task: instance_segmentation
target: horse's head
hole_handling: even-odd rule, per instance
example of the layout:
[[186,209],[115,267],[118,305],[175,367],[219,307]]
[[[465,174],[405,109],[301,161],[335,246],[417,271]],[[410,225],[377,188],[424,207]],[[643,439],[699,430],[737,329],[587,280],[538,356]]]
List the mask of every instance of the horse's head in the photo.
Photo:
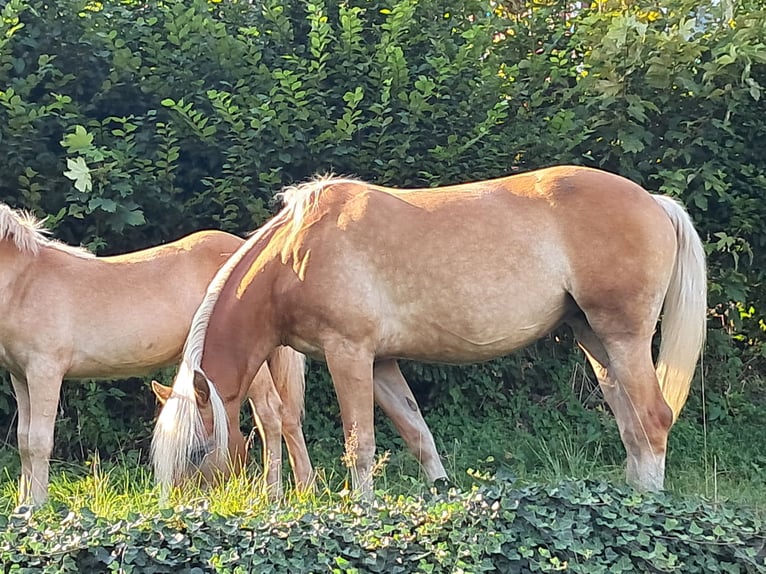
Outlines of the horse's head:
[[[174,440],[174,445],[163,452],[163,441],[155,433],[154,456],[158,481],[166,485],[172,484],[177,486],[189,480],[199,481],[203,485],[214,484],[241,470],[247,455],[246,441],[239,428],[238,408],[228,416],[220,398],[202,373],[195,371],[193,383],[194,389],[193,398],[177,393],[174,388],[152,381],[152,389],[163,409],[168,408],[177,411],[165,419],[179,422],[172,431],[164,430],[163,434]],[[192,400],[197,409],[190,409]],[[159,421],[163,422],[162,412]],[[224,447],[219,446],[219,441]]]

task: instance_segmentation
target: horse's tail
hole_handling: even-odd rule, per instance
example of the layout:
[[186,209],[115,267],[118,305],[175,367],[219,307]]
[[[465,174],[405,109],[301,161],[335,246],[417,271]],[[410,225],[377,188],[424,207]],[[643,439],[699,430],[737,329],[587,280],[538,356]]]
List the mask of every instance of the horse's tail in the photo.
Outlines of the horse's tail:
[[227,451],[228,438],[227,415],[221,399],[214,386],[199,369],[195,369],[185,359],[181,364],[173,385],[172,393],[163,407],[155,426],[151,450],[156,482],[161,486],[162,498],[166,497],[169,488],[180,481],[187,473],[196,455],[210,451],[209,442],[198,407],[195,386],[195,377],[202,377],[209,391],[210,406],[213,412],[213,457],[223,457]]
[[269,365],[273,378],[279,388],[284,410],[288,409],[297,419],[302,419],[305,409],[305,356],[289,347],[281,346],[276,348],[269,359]]
[[676,231],[677,243],[676,261],[664,304],[661,328],[661,342],[656,371],[663,396],[673,412],[673,420],[676,420],[687,399],[693,375],[704,344],[706,333],[707,294],[705,254],[702,242],[684,208],[674,199],[658,195],[652,195],[668,215]]

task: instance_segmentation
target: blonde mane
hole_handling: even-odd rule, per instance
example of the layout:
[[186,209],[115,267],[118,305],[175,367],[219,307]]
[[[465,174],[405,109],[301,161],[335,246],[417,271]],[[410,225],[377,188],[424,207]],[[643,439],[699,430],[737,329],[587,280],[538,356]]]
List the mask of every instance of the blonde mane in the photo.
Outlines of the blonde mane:
[[365,185],[361,180],[337,177],[331,174],[315,175],[313,179],[305,183],[287,187],[277,194],[277,198],[282,198],[284,209],[290,212],[291,227],[294,232],[298,230],[306,218],[316,206],[322,192],[328,187],[338,184],[352,184]]
[[17,249],[22,253],[37,256],[42,247],[50,247],[82,258],[94,258],[94,254],[84,248],[71,246],[46,236],[50,231],[44,228],[44,219],[39,219],[29,212],[21,210],[15,210],[4,203],[0,203],[0,241],[12,241]]
[[194,314],[189,332],[183,348],[182,360],[173,384],[173,392],[166,402],[157,420],[151,448],[156,481],[161,485],[161,498],[166,499],[168,488],[182,477],[191,453],[205,444],[203,423],[196,402],[194,379],[197,372],[207,380],[213,416],[214,457],[218,460],[224,456],[228,443],[228,421],[223,402],[214,385],[201,368],[206,333],[213,310],[223,287],[232,272],[253,246],[270,229],[283,220],[281,212],[255,232],[233,253],[212,279],[201,303]]

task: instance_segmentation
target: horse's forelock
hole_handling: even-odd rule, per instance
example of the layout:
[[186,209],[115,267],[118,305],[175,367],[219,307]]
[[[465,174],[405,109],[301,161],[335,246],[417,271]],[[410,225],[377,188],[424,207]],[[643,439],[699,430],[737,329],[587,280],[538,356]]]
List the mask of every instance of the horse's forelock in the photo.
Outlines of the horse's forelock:
[[168,489],[186,474],[189,458],[192,452],[200,447],[199,441],[201,422],[196,403],[193,384],[194,371],[182,362],[173,385],[173,393],[168,399],[162,409],[156,423],[151,450],[156,481],[161,485],[163,498],[167,495]]

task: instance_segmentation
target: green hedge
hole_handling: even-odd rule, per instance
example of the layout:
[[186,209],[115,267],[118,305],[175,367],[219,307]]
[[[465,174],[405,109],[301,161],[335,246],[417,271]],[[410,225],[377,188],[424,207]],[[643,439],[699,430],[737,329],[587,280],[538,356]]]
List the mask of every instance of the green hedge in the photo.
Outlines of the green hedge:
[[763,519],[738,508],[720,507],[658,495],[647,495],[597,482],[566,481],[552,486],[515,487],[512,483],[495,483],[465,494],[454,493],[426,502],[421,498],[391,499],[365,509],[345,501],[266,509],[235,516],[221,516],[199,508],[171,508],[150,516],[134,516],[111,523],[85,510],[74,514],[60,508],[61,517],[46,522],[20,515],[0,519],[0,560],[6,572],[185,572],[374,572],[397,573],[420,572],[546,572],[562,570],[592,574],[602,572],[766,572],[766,543]]
[[[203,227],[218,227],[243,234],[261,224],[274,209],[273,196],[282,186],[327,170],[397,186],[432,185],[480,179],[557,163],[589,164],[618,172],[654,190],[677,196],[687,205],[708,247],[710,268],[711,335],[706,360],[708,395],[717,401],[722,421],[735,421],[740,404],[762,405],[764,274],[766,164],[760,147],[766,124],[762,94],[766,82],[765,9],[757,0],[730,3],[672,0],[658,11],[654,4],[605,2],[576,10],[562,0],[504,8],[484,0],[265,0],[259,3],[167,0],[162,2],[8,0],[0,18],[0,200],[48,216],[56,237],[109,254],[155,244]],[[533,398],[554,392],[560,412],[572,410],[564,398],[573,365],[580,362],[566,331],[491,367],[454,369],[413,366],[409,371],[421,400],[458,419],[461,402],[477,405],[488,393],[499,402],[523,389]],[[68,459],[100,447],[105,453],[134,446],[150,425],[151,395],[134,380],[113,385],[67,385],[64,396],[64,424],[59,424],[58,456]],[[10,386],[4,378],[0,386],[0,435],[6,433],[14,411]],[[311,382],[308,389],[320,389],[323,416],[334,416],[330,388]],[[697,386],[686,417],[701,418]],[[454,403],[438,403],[438,396],[454,397]]]

